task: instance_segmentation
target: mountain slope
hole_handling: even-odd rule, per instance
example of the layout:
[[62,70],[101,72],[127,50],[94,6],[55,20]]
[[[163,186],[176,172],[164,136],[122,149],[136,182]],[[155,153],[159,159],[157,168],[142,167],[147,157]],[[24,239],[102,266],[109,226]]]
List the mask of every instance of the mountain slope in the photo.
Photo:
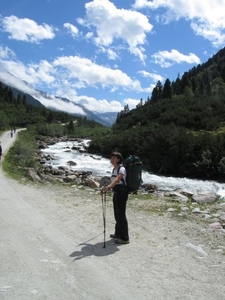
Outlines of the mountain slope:
[[14,97],[17,98],[19,94],[20,96],[21,94],[21,97],[25,96],[26,98],[27,103],[33,106],[41,108],[45,107],[42,103],[30,95],[19,90],[11,86],[7,85],[3,83],[2,82],[3,87],[7,87],[11,89]]

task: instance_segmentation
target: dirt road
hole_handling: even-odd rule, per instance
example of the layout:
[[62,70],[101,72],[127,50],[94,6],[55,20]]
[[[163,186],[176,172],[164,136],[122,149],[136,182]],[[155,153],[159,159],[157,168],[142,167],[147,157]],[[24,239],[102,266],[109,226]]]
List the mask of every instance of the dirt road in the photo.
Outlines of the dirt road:
[[[135,199],[129,200],[127,213],[129,224],[131,244],[127,245],[116,245],[108,236],[113,232],[114,224],[111,196],[107,196],[106,227],[106,248],[103,248],[103,223],[101,198],[98,191],[89,190],[73,187],[20,183],[6,177],[0,165],[0,299],[15,300],[45,299],[58,300],[81,300],[85,299],[102,300],[145,300],[149,299],[162,300],[187,300],[219,300],[224,299],[225,291],[224,283],[225,279],[225,244],[223,239],[217,243],[207,236],[204,224],[195,224],[189,220],[181,221],[171,218],[170,214],[161,215],[148,211],[148,202]],[[10,138],[8,133],[0,137],[4,153],[8,149],[16,137]]]

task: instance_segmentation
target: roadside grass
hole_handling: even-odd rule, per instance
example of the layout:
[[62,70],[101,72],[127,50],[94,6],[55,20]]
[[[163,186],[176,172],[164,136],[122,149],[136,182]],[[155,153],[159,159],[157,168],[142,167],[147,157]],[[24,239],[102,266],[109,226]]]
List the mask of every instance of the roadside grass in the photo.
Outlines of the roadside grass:
[[145,194],[131,195],[130,194],[129,199],[134,202],[135,204],[136,200],[140,200],[139,203],[139,207],[144,209],[147,211],[154,213],[158,213],[160,214],[165,212],[170,208],[176,209],[176,210],[179,214],[181,211],[181,203],[177,202],[175,198],[171,197],[160,196],[155,194],[151,194],[143,193]]
[[27,177],[27,169],[37,167],[37,162],[35,159],[35,154],[37,150],[36,147],[35,139],[35,135],[33,134],[32,130],[25,130],[27,131],[22,131],[18,133],[18,137],[14,144],[13,145],[9,150],[4,158],[3,163],[2,162],[3,169],[6,173],[7,175],[15,179],[19,180],[23,177]]
[[[132,208],[138,211],[142,211],[150,214],[154,214],[159,216],[163,216],[167,215],[171,218],[177,219],[178,221],[183,222],[192,220],[199,224],[201,224],[205,226],[210,223],[213,218],[216,214],[218,210],[218,200],[214,203],[210,203],[200,204],[193,202],[190,198],[188,202],[179,202],[176,198],[172,197],[159,196],[155,194],[149,194],[145,193],[147,194],[129,195],[128,205]],[[193,212],[194,208],[198,208],[196,207],[200,208],[200,212],[198,213]],[[208,219],[204,216],[207,215],[207,210],[212,217]]]

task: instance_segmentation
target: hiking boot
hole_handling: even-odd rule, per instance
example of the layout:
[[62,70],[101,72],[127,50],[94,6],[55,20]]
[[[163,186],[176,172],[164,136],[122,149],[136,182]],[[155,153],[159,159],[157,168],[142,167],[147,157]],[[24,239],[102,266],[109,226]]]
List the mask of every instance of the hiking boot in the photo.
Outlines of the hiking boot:
[[118,239],[114,241],[116,242],[114,243],[119,244],[129,244],[129,240],[126,240]]
[[120,236],[119,236],[115,234],[110,234],[110,238],[119,239],[120,239]]

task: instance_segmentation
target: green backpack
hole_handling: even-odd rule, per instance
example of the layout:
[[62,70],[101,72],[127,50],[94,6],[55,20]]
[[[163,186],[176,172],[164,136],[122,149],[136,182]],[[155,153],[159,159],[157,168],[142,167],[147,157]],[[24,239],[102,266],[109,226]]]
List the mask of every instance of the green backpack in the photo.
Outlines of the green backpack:
[[[127,185],[129,193],[135,193],[140,187],[143,181],[142,180],[142,162],[138,156],[134,155],[130,155],[125,159],[123,164],[126,170],[127,175],[126,178]],[[119,168],[118,171],[119,173]]]

